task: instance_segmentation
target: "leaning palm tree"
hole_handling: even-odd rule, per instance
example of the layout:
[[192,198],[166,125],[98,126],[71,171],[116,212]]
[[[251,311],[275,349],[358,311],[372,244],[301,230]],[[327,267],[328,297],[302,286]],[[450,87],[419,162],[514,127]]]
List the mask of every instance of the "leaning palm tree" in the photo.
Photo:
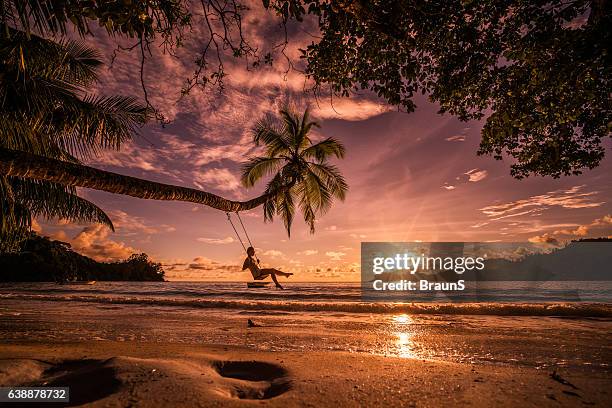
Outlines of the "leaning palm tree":
[[276,122],[268,117],[254,127],[254,142],[266,146],[266,156],[251,159],[245,166],[243,181],[249,187],[266,175],[272,176],[263,194],[245,202],[228,200],[209,192],[130,177],[85,166],[79,160],[98,154],[102,148],[119,148],[147,119],[150,113],[132,98],[94,96],[87,91],[96,80],[96,73],[101,64],[98,53],[74,41],[55,42],[9,28],[9,36],[0,37],[0,217],[0,251],[13,248],[27,234],[34,216],[65,218],[74,221],[91,221],[103,223],[112,228],[112,221],[99,207],[77,195],[76,187],[83,187],[148,199],[186,201],[203,204],[226,212],[243,211],[264,205],[265,220],[271,220],[275,214],[281,215],[289,234],[296,202],[313,232],[316,216],[328,210],[334,198],[343,199],[348,186],[336,168],[327,162],[330,156],[343,157],[345,148],[331,137],[313,145],[308,132],[318,124],[310,121],[308,111],[301,117],[287,109],[281,111],[281,121]]
[[242,182],[245,187],[253,187],[257,181],[267,176],[271,177],[264,192],[272,197],[264,203],[264,212],[265,220],[272,220],[275,214],[280,215],[289,235],[295,212],[296,206],[301,210],[304,220],[309,225],[311,233],[315,231],[315,216],[324,214],[330,207],[334,198],[344,201],[348,185],[336,166],[329,163],[329,157],[343,158],[345,153],[344,146],[338,141],[330,137],[314,144],[309,134],[314,127],[319,127],[318,123],[310,120],[310,114],[308,108],[301,116],[289,108],[280,109],[280,121],[269,116],[256,123],[252,130],[254,142],[265,147],[265,155],[257,157],[252,157],[243,165]]
[[246,187],[250,187],[265,176],[271,176],[264,193],[248,201],[232,201],[211,193],[191,188],[155,182],[101,170],[78,163],[55,159],[20,151],[0,148],[0,175],[53,182],[63,186],[82,187],[146,199],[184,201],[205,205],[226,212],[247,211],[263,205],[265,220],[272,220],[274,215],[280,215],[289,233],[297,203],[312,231],[314,231],[315,219],[329,209],[334,198],[343,200],[348,187],[343,177],[335,166],[328,162],[330,157],[343,158],[345,149],[341,144],[331,137],[313,144],[308,132],[318,124],[309,121],[308,110],[301,118],[288,109],[282,109],[280,122],[268,117],[255,124],[253,131],[254,142],[265,147],[265,156],[250,158],[244,165],[242,181]]
[[[96,81],[101,62],[97,52],[75,41],[55,42],[8,28],[8,35],[0,36],[0,147],[75,164],[79,164],[79,158],[85,158],[98,153],[103,148],[118,148],[147,118],[147,110],[130,98],[116,96],[104,97],[94,95],[87,91]],[[32,217],[38,216],[63,218],[75,221],[92,221],[107,224],[112,230],[112,223],[109,217],[94,204],[78,196],[75,187],[42,179],[35,179],[4,174],[0,178],[0,207],[2,219],[0,225],[0,250],[13,249],[29,230]]]

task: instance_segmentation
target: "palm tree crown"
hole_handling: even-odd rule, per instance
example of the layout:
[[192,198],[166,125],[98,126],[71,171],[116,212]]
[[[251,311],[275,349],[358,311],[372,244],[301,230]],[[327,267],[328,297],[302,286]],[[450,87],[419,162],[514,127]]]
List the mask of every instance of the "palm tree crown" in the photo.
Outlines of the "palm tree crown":
[[[95,155],[103,148],[117,148],[135,132],[147,119],[149,112],[132,98],[116,96],[104,97],[93,95],[88,91],[97,79],[97,73],[102,64],[96,51],[78,42],[72,41],[56,42],[8,28],[9,35],[0,37],[0,148],[15,150],[72,163],[79,163],[79,158],[85,158]],[[108,216],[94,204],[78,196],[75,187],[48,181],[9,176],[0,176],[0,208],[2,217],[0,225],[0,250],[13,249],[28,231],[32,217],[38,216],[63,218],[75,221],[92,221],[104,223],[112,228],[112,224]]]
[[312,129],[320,126],[317,122],[311,121],[309,108],[301,116],[288,107],[280,109],[280,118],[267,117],[257,122],[252,129],[253,139],[256,144],[265,147],[264,155],[250,158],[242,167],[242,182],[245,187],[252,187],[256,182],[265,177],[270,176],[265,192],[273,197],[264,203],[264,216],[266,221],[271,221],[275,215],[281,216],[289,236],[296,207],[302,212],[305,221],[309,226],[312,234],[315,230],[316,217],[328,211],[334,199],[344,200],[348,189],[348,185],[336,166],[328,162],[331,157],[343,158],[345,153],[344,146],[336,139],[329,137],[316,143],[309,136]]

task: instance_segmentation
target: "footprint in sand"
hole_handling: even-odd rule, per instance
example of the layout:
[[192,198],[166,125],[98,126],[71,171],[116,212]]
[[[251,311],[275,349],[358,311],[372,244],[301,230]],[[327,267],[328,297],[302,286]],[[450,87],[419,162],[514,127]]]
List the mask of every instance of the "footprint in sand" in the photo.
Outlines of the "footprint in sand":
[[[95,360],[91,359],[77,360],[70,360],[58,362],[47,362],[39,360],[19,359],[3,359],[0,363],[0,385],[38,386],[59,387],[70,387],[70,403],[59,404],[63,406],[77,406],[96,401],[114,393],[122,383],[115,377],[115,371],[109,360]],[[20,403],[19,407],[41,406],[37,403]],[[49,406],[56,406],[54,403]],[[95,381],[90,380],[95,377]]]
[[291,382],[288,371],[282,367],[274,364],[264,362],[252,361],[220,361],[213,364],[213,368],[224,380],[219,384],[224,387],[218,391],[223,395],[240,399],[261,400],[277,397],[291,389]]

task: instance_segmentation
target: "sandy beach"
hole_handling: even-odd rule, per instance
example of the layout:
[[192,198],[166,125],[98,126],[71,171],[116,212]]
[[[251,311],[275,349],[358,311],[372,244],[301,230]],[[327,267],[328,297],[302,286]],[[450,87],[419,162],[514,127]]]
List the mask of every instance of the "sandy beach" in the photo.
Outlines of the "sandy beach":
[[289,0],[33,1],[1,0],[0,9],[0,407],[311,407],[315,408],[376,407],[612,407],[612,111],[610,107],[612,1],[305,1]]
[[61,384],[71,386],[72,406],[84,404],[103,407],[150,406],[160,407],[175,406],[250,406],[256,402],[273,407],[300,406],[409,406],[428,407],[451,406],[534,406],[606,406],[609,397],[610,375],[595,376],[566,371],[556,380],[547,372],[530,368],[493,366],[375,356],[357,353],[333,352],[283,353],[263,352],[237,347],[208,346],[195,344],[173,344],[91,341],[75,343],[26,342],[5,344],[1,352],[1,383],[31,383],[51,385]]
[[[153,406],[248,406],[258,404],[283,407],[292,406],[466,406],[607,406],[612,382],[610,335],[612,328],[609,305],[544,305],[520,308],[500,307],[452,309],[450,305],[442,305],[448,313],[372,313],[361,310],[352,287],[333,287],[344,302],[326,300],[328,289],[306,285],[284,292],[245,291],[236,283],[212,288],[199,284],[126,285],[106,283],[89,288],[61,288],[39,284],[3,287],[0,309],[0,385],[62,385],[71,387],[71,406],[87,405],[104,407]],[[567,316],[533,315],[543,311],[564,312]],[[293,304],[309,305],[310,310],[292,310]],[[184,297],[199,298],[190,305]]]

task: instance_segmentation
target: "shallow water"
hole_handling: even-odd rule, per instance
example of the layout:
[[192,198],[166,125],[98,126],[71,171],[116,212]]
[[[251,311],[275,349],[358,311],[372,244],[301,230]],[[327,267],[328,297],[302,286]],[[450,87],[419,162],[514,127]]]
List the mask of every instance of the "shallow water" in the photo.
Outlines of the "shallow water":
[[[551,298],[551,291],[568,289],[554,288],[527,303],[518,302],[463,304],[459,303],[393,304],[362,302],[358,284],[293,284],[290,290],[259,289],[255,290],[243,288],[244,283],[134,283],[100,282],[92,286],[60,286],[53,284],[4,284],[0,286],[0,340],[5,341],[61,341],[106,340],[136,342],[167,342],[242,346],[252,349],[274,351],[339,351],[427,359],[439,359],[462,362],[525,365],[545,369],[555,366],[576,368],[592,371],[609,371],[612,358],[610,304],[592,303],[601,295],[601,289],[594,288],[589,302],[545,302],[542,297]],[[252,319],[259,327],[247,328],[247,319]]]
[[[199,308],[309,312],[330,311],[361,313],[425,313],[503,315],[533,315],[612,316],[612,282],[495,282],[479,283],[478,302],[471,301],[473,296],[469,289],[463,294],[449,299],[442,296],[415,293],[406,298],[407,302],[374,302],[362,298],[360,285],[356,283],[289,283],[283,292],[272,287],[249,290],[243,282],[99,282],[94,285],[58,285],[51,283],[20,283],[0,284],[0,299],[78,302],[116,304],[129,304],[142,307],[157,306]],[[467,298],[471,302],[461,302]]]

